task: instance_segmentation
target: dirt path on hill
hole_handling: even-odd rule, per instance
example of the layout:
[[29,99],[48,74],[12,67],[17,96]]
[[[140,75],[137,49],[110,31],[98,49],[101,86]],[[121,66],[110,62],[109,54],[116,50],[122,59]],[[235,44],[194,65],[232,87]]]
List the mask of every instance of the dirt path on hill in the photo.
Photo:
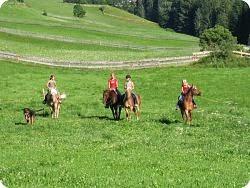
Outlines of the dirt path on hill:
[[147,59],[135,61],[88,61],[62,61],[45,58],[37,57],[33,57],[23,56],[13,53],[0,51],[0,59],[5,59],[14,60],[18,62],[24,62],[28,63],[44,65],[58,67],[73,68],[94,69],[140,69],[145,68],[160,67],[172,65],[176,66],[189,64],[193,62],[197,61],[202,57],[206,56],[206,54],[200,54],[193,56],[174,57],[168,58],[151,59]]

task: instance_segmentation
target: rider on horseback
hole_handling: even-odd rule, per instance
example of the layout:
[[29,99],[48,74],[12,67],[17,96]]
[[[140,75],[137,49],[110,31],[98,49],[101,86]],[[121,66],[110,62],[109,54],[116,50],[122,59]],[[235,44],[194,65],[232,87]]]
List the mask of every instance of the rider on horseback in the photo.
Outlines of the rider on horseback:
[[126,79],[124,85],[125,92],[127,90],[131,90],[133,99],[134,99],[134,102],[135,106],[138,106],[138,101],[137,96],[133,90],[134,90],[134,84],[132,80],[131,81],[131,76],[130,75],[126,75]]
[[[117,96],[118,96],[118,100],[122,99],[121,98],[121,94],[119,90],[118,89],[118,80],[116,78],[114,73],[111,73],[110,78],[108,81],[108,90],[110,91],[114,91]],[[109,104],[107,103],[105,107],[105,108],[109,108]]]
[[58,89],[57,91],[56,86],[55,75],[51,75],[49,80],[46,85],[47,87],[47,94],[45,96],[43,103],[46,104],[46,102],[48,99],[49,95],[52,95],[53,96],[58,94]]
[[109,80],[108,81],[108,88],[110,91],[114,91],[118,96],[121,96],[121,94],[119,90],[118,89],[118,81],[115,77],[115,74],[114,73],[110,73],[112,74],[109,76],[111,76]]
[[[183,79],[185,80],[182,80],[181,94],[178,98],[178,101],[176,105],[176,109],[177,111],[180,107],[180,106],[182,103],[186,94],[189,90],[191,87],[188,83],[187,80]],[[197,108],[197,106],[195,102],[194,101],[193,99],[194,108]]]

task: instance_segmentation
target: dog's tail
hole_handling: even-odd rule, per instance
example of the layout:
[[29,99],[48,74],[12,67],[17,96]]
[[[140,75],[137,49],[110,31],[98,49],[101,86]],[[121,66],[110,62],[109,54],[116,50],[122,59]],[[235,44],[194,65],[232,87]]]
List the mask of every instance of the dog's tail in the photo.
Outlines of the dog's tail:
[[37,110],[34,111],[37,112],[44,111],[44,108]]
[[66,94],[64,93],[63,92],[60,96],[61,99],[66,99]]

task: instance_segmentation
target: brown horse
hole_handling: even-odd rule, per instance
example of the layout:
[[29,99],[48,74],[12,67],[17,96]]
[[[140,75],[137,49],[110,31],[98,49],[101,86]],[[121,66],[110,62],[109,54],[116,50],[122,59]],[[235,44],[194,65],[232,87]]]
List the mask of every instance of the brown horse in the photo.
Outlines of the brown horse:
[[114,120],[120,120],[120,116],[122,105],[121,101],[121,96],[118,95],[115,91],[111,90],[107,90],[109,89],[103,91],[103,103],[107,109],[108,108],[110,107],[111,110],[114,118]]
[[182,116],[183,119],[186,123],[191,124],[192,118],[192,111],[194,108],[193,97],[196,96],[200,96],[201,94],[201,93],[197,87],[192,85],[189,89],[187,93],[185,95],[183,100],[180,104],[180,108]]
[[67,98],[66,97],[66,95],[64,94],[57,94],[51,95],[53,94],[48,94],[46,98],[47,98],[46,100],[46,104],[50,107],[52,118],[58,118],[59,116],[60,108],[62,100],[63,99]]
[[134,99],[132,95],[132,91],[130,90],[126,90],[124,100],[123,99],[124,103],[124,106],[126,114],[127,121],[128,120],[132,119],[131,118],[130,112],[134,111],[133,112],[135,113],[137,120],[139,120],[140,113],[141,99],[140,95],[137,95],[137,100],[138,104],[136,107]]

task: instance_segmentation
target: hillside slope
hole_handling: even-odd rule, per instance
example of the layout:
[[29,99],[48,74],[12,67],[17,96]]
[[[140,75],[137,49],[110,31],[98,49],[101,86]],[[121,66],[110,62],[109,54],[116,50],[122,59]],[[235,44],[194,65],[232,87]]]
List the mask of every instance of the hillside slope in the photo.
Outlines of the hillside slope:
[[[43,1],[31,0],[26,0],[24,4],[16,3],[11,0],[4,4],[0,10],[0,50],[3,51],[13,52],[25,56],[35,56],[59,60],[101,61],[118,61],[175,56],[187,55],[194,51],[198,51],[198,39],[193,37],[161,29],[158,25],[113,7],[106,6],[104,16],[101,12],[98,5],[85,5],[84,8],[87,13],[85,17],[80,19],[74,17],[72,11],[74,5],[65,3],[58,0]],[[48,16],[42,16],[43,9],[47,11]]]

